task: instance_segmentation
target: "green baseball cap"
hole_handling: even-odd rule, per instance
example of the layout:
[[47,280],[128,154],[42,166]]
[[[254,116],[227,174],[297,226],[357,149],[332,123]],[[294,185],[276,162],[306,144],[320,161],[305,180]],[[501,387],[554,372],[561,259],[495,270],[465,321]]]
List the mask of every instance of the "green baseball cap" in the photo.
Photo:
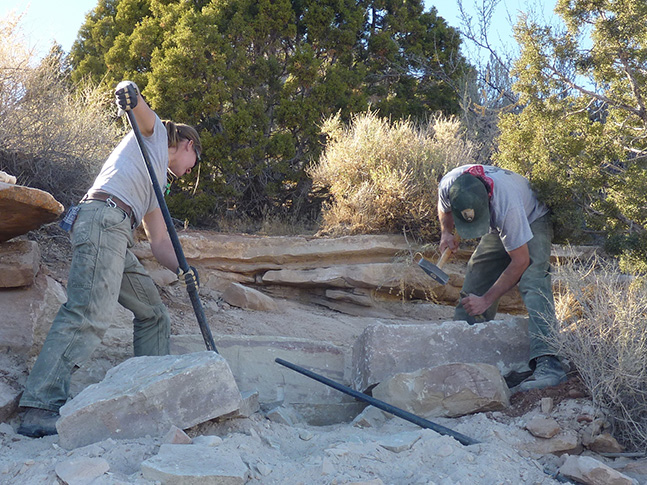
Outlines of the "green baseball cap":
[[449,196],[455,227],[460,237],[464,239],[473,239],[481,237],[488,232],[490,224],[490,214],[488,193],[484,183],[475,176],[465,172],[454,181],[449,190]]

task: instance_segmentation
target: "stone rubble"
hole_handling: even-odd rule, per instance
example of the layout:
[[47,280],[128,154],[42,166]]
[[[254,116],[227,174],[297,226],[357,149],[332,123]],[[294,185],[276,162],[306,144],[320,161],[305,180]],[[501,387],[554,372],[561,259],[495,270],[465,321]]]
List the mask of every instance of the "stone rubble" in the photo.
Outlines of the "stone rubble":
[[[181,237],[187,256],[207,283],[202,295],[206,307],[217,313],[240,311],[246,321],[279,318],[286,324],[284,335],[233,335],[214,332],[219,354],[205,351],[199,334],[173,334],[171,356],[132,358],[130,313],[118,308],[113,325],[90,362],[75,373],[70,401],[60,410],[59,435],[34,440],[15,433],[20,416],[16,404],[28,370],[38,352],[56,310],[65,299],[65,288],[38,265],[38,247],[24,238],[0,244],[0,254],[11,254],[15,264],[0,258],[0,345],[0,484],[60,483],[97,485],[174,483],[345,484],[555,484],[566,477],[587,484],[630,484],[647,482],[647,458],[628,458],[612,434],[607,422],[585,397],[555,401],[545,396],[522,416],[509,415],[509,393],[501,375],[524,369],[527,350],[525,319],[518,316],[471,327],[462,322],[424,322],[410,318],[419,309],[422,314],[433,306],[384,306],[390,292],[401,287],[403,274],[411,294],[429,294],[429,282],[397,260],[410,249],[401,236],[364,236],[333,239],[249,237],[191,233]],[[282,301],[267,296],[270,279],[282,294],[309,302],[326,301],[381,313],[382,317],[357,316],[366,325],[353,342],[333,342],[289,335],[293,330],[334,319],[349,323],[352,313],[337,313],[329,320]],[[296,363],[336,381],[407,408],[480,442],[469,446],[369,406],[275,363],[277,357]],[[257,292],[281,310],[268,312],[248,298],[225,307],[223,293],[230,284],[246,294]],[[144,243],[136,249],[160,285],[172,293],[173,275],[155,269]],[[459,264],[447,265],[453,279],[447,287],[433,290],[449,297],[461,281]],[[8,199],[0,184],[0,206]],[[304,291],[291,285],[311,285]],[[463,263],[468,254],[457,255]]]

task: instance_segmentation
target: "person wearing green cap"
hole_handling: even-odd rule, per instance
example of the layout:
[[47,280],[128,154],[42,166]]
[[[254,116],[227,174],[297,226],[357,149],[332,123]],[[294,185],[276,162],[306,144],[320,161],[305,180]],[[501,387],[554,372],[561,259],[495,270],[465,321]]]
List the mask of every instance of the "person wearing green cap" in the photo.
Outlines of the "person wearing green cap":
[[441,227],[440,251],[457,249],[459,239],[481,239],[469,261],[461,294],[463,295],[455,310],[455,319],[474,323],[495,318],[500,297],[517,284],[529,315],[530,360],[529,365],[534,373],[512,390],[525,391],[553,386],[565,381],[567,377],[563,367],[547,339],[555,323],[555,314],[550,269],[550,258],[552,238],[552,227],[548,208],[538,200],[527,179],[516,173],[489,165],[465,165],[449,171],[439,182],[438,215]]

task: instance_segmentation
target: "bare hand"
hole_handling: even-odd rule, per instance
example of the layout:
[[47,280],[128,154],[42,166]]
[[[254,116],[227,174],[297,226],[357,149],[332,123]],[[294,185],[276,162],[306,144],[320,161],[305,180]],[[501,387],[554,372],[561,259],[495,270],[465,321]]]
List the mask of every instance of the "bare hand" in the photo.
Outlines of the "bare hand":
[[482,315],[491,305],[491,303],[487,301],[485,297],[479,296],[473,294],[469,294],[461,299],[461,303],[464,308],[469,315],[472,316]]
[[459,246],[459,242],[458,237],[453,234],[446,232],[442,232],[439,246],[439,250],[441,253],[447,248],[449,248],[451,252],[455,252]]

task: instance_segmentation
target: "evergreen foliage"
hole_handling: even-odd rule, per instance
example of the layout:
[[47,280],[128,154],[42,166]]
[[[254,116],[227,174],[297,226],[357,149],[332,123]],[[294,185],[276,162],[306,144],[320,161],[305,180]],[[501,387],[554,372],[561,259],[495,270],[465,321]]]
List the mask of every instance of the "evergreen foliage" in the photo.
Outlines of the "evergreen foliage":
[[554,211],[562,241],[590,241],[595,237],[608,237],[608,248],[623,253],[624,269],[646,270],[645,263],[635,266],[647,252],[646,224],[647,190],[647,105],[647,22],[647,4],[642,0],[559,0],[556,10],[567,26],[563,31],[540,25],[526,18],[516,24],[515,35],[523,51],[513,73],[517,79],[515,87],[525,108],[521,114],[509,114],[502,117],[497,163],[528,176],[540,195]]
[[197,125],[205,147],[198,190],[208,209],[172,200],[191,188],[194,181],[180,182],[169,203],[182,210],[178,215],[196,223],[220,218],[228,210],[234,209],[243,216],[311,213],[321,200],[313,195],[305,169],[322,151],[320,125],[323,119],[339,111],[343,120],[371,107],[384,116],[420,119],[437,110],[455,114],[460,107],[454,86],[468,65],[459,53],[460,35],[432,10],[424,13],[421,1],[374,0],[359,2],[348,0],[198,0],[192,2],[160,0],[100,0],[99,5],[88,15],[70,54],[73,80],[89,77],[112,86],[125,77],[137,82],[150,104],[162,117]]

